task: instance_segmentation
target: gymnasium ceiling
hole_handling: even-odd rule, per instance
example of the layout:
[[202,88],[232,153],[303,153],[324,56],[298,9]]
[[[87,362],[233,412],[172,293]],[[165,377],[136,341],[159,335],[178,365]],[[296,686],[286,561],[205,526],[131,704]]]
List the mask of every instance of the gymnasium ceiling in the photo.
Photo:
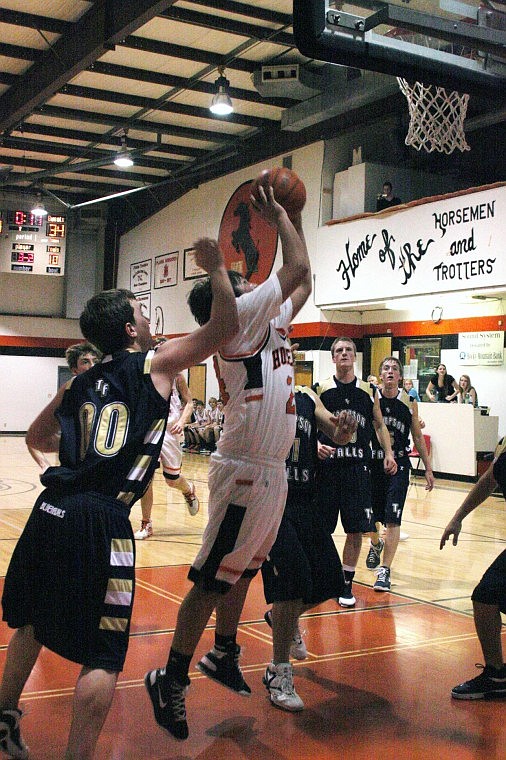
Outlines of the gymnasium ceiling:
[[[121,234],[200,183],[324,138],[408,109],[393,77],[382,74],[371,98],[337,97],[334,110],[310,116],[294,128],[285,126],[288,115],[318,93],[308,82],[267,82],[266,68],[299,64],[304,75],[321,77],[337,67],[304,58],[295,46],[292,22],[292,0],[164,0],[29,0],[0,0],[0,193],[41,193],[70,206],[114,196],[106,202]],[[505,102],[487,96],[472,99],[469,110],[471,127],[504,131]],[[215,117],[208,111],[220,66],[224,66],[235,111],[228,117]],[[431,13],[431,6],[450,7],[449,19],[479,6],[479,0],[391,0],[396,5]],[[131,169],[119,169],[112,163],[124,140],[136,163]],[[344,67],[346,81],[353,82],[361,73]],[[503,0],[488,0],[490,8],[504,10]],[[135,193],[121,196],[117,194],[136,189]]]

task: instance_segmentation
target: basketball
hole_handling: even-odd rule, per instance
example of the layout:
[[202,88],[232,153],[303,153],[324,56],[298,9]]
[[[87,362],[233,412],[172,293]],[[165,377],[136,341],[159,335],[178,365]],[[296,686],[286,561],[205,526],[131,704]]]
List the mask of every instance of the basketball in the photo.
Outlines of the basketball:
[[276,201],[284,207],[289,217],[292,218],[301,212],[304,207],[306,200],[306,189],[304,184],[297,174],[293,171],[284,167],[275,167],[269,170],[263,170],[252,183],[251,193],[257,200],[259,197],[258,190],[258,186],[262,185],[265,189],[268,185],[272,186]]

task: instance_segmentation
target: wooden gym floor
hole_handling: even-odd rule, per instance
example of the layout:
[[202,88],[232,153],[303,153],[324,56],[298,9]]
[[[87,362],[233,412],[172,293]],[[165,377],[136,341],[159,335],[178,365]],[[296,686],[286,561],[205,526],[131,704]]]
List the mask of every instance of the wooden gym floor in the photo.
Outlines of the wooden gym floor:
[[[438,551],[441,532],[470,486],[440,479],[431,495],[424,492],[424,478],[416,478],[410,487],[402,527],[410,536],[400,544],[392,571],[392,593],[373,592],[374,574],[364,567],[368,544],[365,540],[354,585],[357,607],[346,611],[330,600],[302,618],[309,658],[295,665],[295,685],[306,706],[302,713],[290,714],[271,707],[261,678],[271,654],[271,634],[263,618],[265,609],[260,578],[255,578],[242,616],[239,638],[243,651],[241,666],[253,692],[250,698],[239,697],[197,673],[194,659],[190,672],[192,683],[186,702],[191,736],[186,742],[176,742],[156,726],[142,681],[145,671],[165,663],[180,602],[189,586],[185,575],[199,545],[207,513],[207,458],[184,454],[183,473],[195,481],[202,508],[196,517],[189,516],[180,493],[167,489],[160,474],[155,475],[154,537],[137,545],[137,588],[129,653],[97,751],[97,760],[224,760],[321,760],[345,757],[350,760],[467,759],[493,760],[506,757],[505,700],[469,702],[450,699],[450,687],[477,674],[474,664],[483,660],[473,625],[470,593],[484,570],[504,547],[504,500],[494,496],[467,518],[458,546]],[[69,724],[72,692],[79,668],[44,649],[23,693],[22,704],[27,713],[22,723],[23,736],[31,749],[31,760],[55,760],[62,757]],[[36,465],[27,454],[22,437],[0,436],[0,574],[3,579],[12,551],[39,489]],[[213,645],[214,628],[212,619],[197,650],[198,658]],[[10,631],[0,623],[0,664],[2,668]],[[334,539],[341,552],[345,537],[338,526]],[[140,505],[131,511],[134,528],[138,528]]]

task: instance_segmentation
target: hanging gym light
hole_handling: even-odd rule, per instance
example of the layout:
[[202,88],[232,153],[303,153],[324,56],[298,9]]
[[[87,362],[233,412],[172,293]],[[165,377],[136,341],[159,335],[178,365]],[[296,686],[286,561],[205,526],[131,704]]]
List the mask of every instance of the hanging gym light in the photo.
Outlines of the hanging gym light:
[[212,100],[209,110],[216,115],[228,115],[233,112],[233,105],[229,93],[230,82],[224,75],[224,67],[219,67],[218,71],[220,75],[215,82],[215,86],[217,90]]

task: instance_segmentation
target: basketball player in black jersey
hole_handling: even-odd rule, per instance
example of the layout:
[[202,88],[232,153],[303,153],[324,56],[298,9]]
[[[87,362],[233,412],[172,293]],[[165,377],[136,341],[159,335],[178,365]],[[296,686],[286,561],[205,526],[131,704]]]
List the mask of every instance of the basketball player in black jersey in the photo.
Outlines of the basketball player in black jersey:
[[[502,625],[501,612],[506,614],[506,550],[504,550],[488,568],[472,594],[474,621],[486,665],[476,665],[483,670],[478,676],[454,687],[451,691],[452,698],[467,700],[502,698],[506,697],[506,666],[504,662],[502,647]],[[499,487],[506,499],[506,437],[497,444],[492,463],[471,490],[444,530],[440,543],[440,550],[453,535],[452,543],[456,547],[462,527],[462,521],[468,515]]]
[[343,565],[345,588],[338,601],[341,606],[352,607],[356,602],[352,589],[352,583],[362,544],[362,534],[374,530],[371,500],[370,469],[371,452],[370,445],[373,428],[385,453],[384,466],[386,472],[393,475],[397,467],[392,451],[389,434],[384,424],[380,408],[377,387],[361,381],[354,375],[354,363],[356,355],[356,346],[349,337],[339,337],[332,343],[331,351],[337,374],[319,384],[318,393],[324,405],[335,416],[343,409],[351,411],[358,424],[356,432],[350,443],[344,446],[335,446],[332,440],[321,433],[319,446],[320,470],[318,482],[319,503],[323,518],[330,533],[335,531],[339,514],[346,536],[343,554]]
[[[408,456],[410,444],[409,440],[410,432],[425,467],[426,490],[433,490],[434,478],[419,419],[418,404],[402,389],[402,368],[398,359],[392,356],[384,358],[379,368],[381,387],[379,391],[381,412],[390,437],[393,451],[397,464],[397,472],[392,475],[387,474],[383,466],[383,451],[374,435],[372,441],[372,458],[371,469],[372,491],[372,503],[375,523],[381,523],[386,526],[384,541],[380,538],[376,546],[372,541],[366,562],[367,568],[376,570],[377,578],[373,588],[378,592],[389,592],[391,586],[390,571],[400,538],[400,529],[404,505],[409,485],[410,465]],[[384,553],[382,563],[380,555],[384,547]]]
[[102,362],[65,384],[28,429],[26,443],[44,452],[59,451],[61,466],[48,468],[40,478],[46,489],[39,496],[13,554],[6,578],[2,602],[4,619],[15,631],[10,642],[0,692],[0,749],[21,760],[29,756],[19,730],[21,693],[43,645],[65,658],[82,665],[74,695],[72,720],[65,759],[90,760],[111,703],[118,674],[122,669],[126,653],[134,591],[135,544],[129,518],[130,507],[144,493],[156,467],[163,438],[173,377],[180,371],[203,360],[234,335],[238,327],[236,301],[219,247],[205,240],[195,243],[197,263],[209,272],[213,291],[212,315],[207,324],[184,338],[174,339],[153,353],[149,324],[132,292],[125,290],[104,291],[89,300],[79,322],[84,335],[105,354]]
[[295,439],[286,462],[288,493],[285,509],[276,540],[262,568],[265,597],[272,607],[264,617],[273,630],[273,658],[264,675],[264,683],[275,706],[288,711],[300,711],[305,706],[293,687],[293,669],[289,661],[290,654],[297,659],[304,659],[307,654],[298,626],[299,615],[328,599],[340,596],[344,585],[341,562],[331,535],[323,528],[316,502],[317,426],[337,445],[344,445],[350,441],[357,428],[357,421],[349,411],[342,411],[336,418],[327,411],[318,397],[310,388],[297,388],[295,395],[297,422]]

